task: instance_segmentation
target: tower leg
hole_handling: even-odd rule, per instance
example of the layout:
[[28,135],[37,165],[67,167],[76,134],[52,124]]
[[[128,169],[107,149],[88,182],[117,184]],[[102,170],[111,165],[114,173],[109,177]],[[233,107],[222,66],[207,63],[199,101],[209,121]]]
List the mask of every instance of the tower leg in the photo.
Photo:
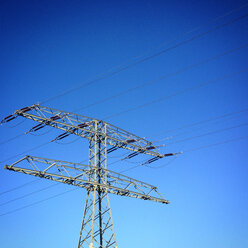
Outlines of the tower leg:
[[[108,193],[104,192],[99,196],[97,188],[91,191],[88,191],[87,196],[84,213],[82,225],[78,244],[78,248],[117,248],[117,245],[115,236],[113,223],[110,206],[109,202]],[[101,209],[99,209],[99,200],[101,200]],[[101,218],[101,227],[99,221]]]

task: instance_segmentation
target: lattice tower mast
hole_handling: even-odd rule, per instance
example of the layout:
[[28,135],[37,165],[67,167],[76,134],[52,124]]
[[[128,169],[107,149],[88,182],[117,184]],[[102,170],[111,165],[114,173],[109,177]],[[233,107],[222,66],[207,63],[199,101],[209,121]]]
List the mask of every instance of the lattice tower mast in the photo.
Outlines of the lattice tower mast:
[[[108,194],[109,193],[168,204],[170,202],[164,199],[159,193],[156,187],[109,170],[107,170],[107,154],[120,148],[132,151],[126,158],[131,158],[141,153],[153,156],[143,164],[149,164],[163,157],[176,155],[174,153],[160,154],[152,143],[146,140],[103,121],[63,111],[53,109],[36,104],[32,106],[23,108],[4,118],[0,123],[6,123],[20,116],[40,123],[30,129],[27,133],[37,131],[47,125],[64,131],[64,132],[51,141],[60,140],[72,134],[88,139],[89,143],[89,164],[85,165],[57,160],[27,156],[10,165],[5,166],[6,169],[31,175],[64,183],[84,188],[87,190],[87,194],[82,224],[78,244],[78,248],[117,248],[117,244],[115,234]],[[107,146],[112,146],[108,149],[107,150]]]

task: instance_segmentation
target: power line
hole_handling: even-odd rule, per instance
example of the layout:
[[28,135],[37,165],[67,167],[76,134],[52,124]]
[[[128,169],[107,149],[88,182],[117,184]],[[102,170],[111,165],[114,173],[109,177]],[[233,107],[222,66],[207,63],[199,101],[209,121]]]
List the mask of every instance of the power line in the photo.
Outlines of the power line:
[[[166,98],[161,98],[145,104],[137,106],[137,107],[129,109],[113,115],[106,117],[105,119],[111,118],[111,117],[134,110],[163,100],[168,99],[169,97],[177,95],[196,88],[201,87],[204,85],[212,83],[217,81],[218,80],[226,78],[233,75],[233,73],[223,77],[222,77],[215,80],[209,81],[203,84],[181,91],[170,96],[164,97]],[[45,143],[40,145],[26,151],[22,153],[20,153],[7,159],[1,162],[4,162],[16,157],[25,153],[39,148],[51,142],[47,142]],[[243,16],[235,19],[235,20],[226,23],[216,27],[213,29],[211,31],[218,29],[221,27],[223,27],[241,19],[247,17],[247,14]],[[243,47],[247,46],[247,44],[245,44],[245,45],[239,48],[235,49],[233,49],[227,52],[209,59],[205,60],[199,63],[204,63],[214,58],[216,58],[220,56],[222,56],[230,52],[232,52]],[[2,144],[8,142],[21,136],[25,134],[21,134],[17,136],[1,143],[0,144]],[[200,36],[204,35],[210,32],[210,31],[210,30],[201,34],[200,35]],[[155,55],[148,57],[151,58],[155,56],[158,56],[158,54]],[[130,90],[134,90],[134,88],[133,88],[124,92],[129,92]],[[197,65],[195,64],[187,68],[190,68]],[[160,52],[159,54],[168,50],[168,49],[165,50]],[[191,40],[196,38],[192,38],[188,40],[187,41]],[[146,59],[142,61],[144,61],[148,59],[147,57]],[[185,70],[186,68],[185,68],[181,70]],[[234,73],[234,74],[238,74],[236,73]],[[136,86],[135,90],[137,88]],[[244,71],[239,71],[242,72]],[[140,87],[142,86],[137,86]]]
[[[1,214],[0,217],[3,216],[14,213],[15,212],[19,211],[26,208],[33,206],[46,201],[57,197],[78,189],[79,188],[75,188],[75,189],[70,190],[44,199],[33,203],[17,209],[15,209],[11,211]],[[204,146],[199,147],[188,150],[183,151],[183,153],[195,151],[202,149],[205,149],[211,147],[228,143],[235,142],[239,140],[246,139],[248,138],[248,136],[243,136],[233,139],[227,140],[222,142],[211,144]],[[138,165],[122,171],[119,173],[122,173],[144,165],[140,164]]]
[[245,124],[242,124],[234,126],[228,128],[220,129],[210,132],[195,136],[194,136],[180,140],[174,142],[168,143],[165,145],[169,145],[183,142],[197,138],[198,138],[214,134],[229,130],[236,128],[243,127],[243,126],[247,126],[248,124],[248,123],[243,123]]
[[[168,96],[160,98],[144,104],[142,104],[133,108],[128,109],[124,111],[114,114],[110,116],[105,117],[103,120],[105,120],[113,117],[119,115],[126,113],[130,111],[136,110],[140,108],[142,108],[151,104],[157,103],[164,100],[171,98],[171,97],[179,95],[192,90],[202,87],[206,85],[212,84],[220,80],[225,79],[238,74],[244,72],[248,70],[248,68],[235,72],[219,77],[216,79],[205,82],[189,88],[182,90]],[[37,149],[49,143],[51,141],[44,143],[28,150],[24,152],[18,154],[8,158],[5,160],[0,162],[2,162],[3,163],[11,159],[20,156],[18,155],[23,155],[23,154]]]
[[[203,146],[189,150],[186,150],[181,153],[183,153],[197,150],[207,148],[209,147],[232,142],[239,140],[248,138],[248,136],[243,136],[245,137],[234,138],[236,139],[226,140],[226,141],[208,145],[204,146]],[[209,133],[198,136],[195,136],[188,139],[190,139],[203,136],[212,134],[223,131],[238,127],[247,125],[248,123],[246,123],[240,125],[224,129],[214,131],[214,132]],[[55,186],[56,185],[51,185],[53,186],[50,186],[34,192],[32,192],[28,194],[13,200],[9,201],[10,202],[19,199],[21,199],[29,195],[31,195],[44,190],[51,187]],[[4,194],[9,192],[20,188],[30,184],[40,179],[38,179],[25,184],[24,184],[20,186],[4,192],[0,193],[0,195]],[[122,171],[119,173],[122,173],[144,165],[140,164],[138,165],[137,165]],[[146,165],[146,167],[151,168],[161,168],[167,165],[172,162],[168,162],[168,163],[162,166],[156,167],[151,167]],[[119,160],[113,162],[108,165],[111,165],[115,164],[122,161],[123,161],[123,159],[119,159]],[[0,204],[0,206],[3,205],[7,204],[9,202],[2,204]],[[177,155],[176,155],[175,159],[179,156]],[[83,160],[82,162],[86,161],[87,160]],[[134,163],[138,163],[140,162],[136,162]],[[174,161],[173,158],[172,161]],[[177,143],[179,142],[174,142]],[[170,144],[172,144],[171,142]]]
[[[193,139],[205,136],[214,134],[225,131],[244,126],[248,125],[248,123],[243,123],[245,124],[242,124],[234,126],[227,128],[217,130],[203,134],[191,137],[181,140],[166,144],[167,145],[183,142]],[[52,186],[46,187],[42,189],[29,193],[23,196],[7,202],[0,205],[4,205],[17,200],[20,199],[24,198],[28,196],[39,192],[47,189],[54,186],[53,184]],[[38,180],[35,180],[31,182],[20,186],[10,190],[0,193],[0,195],[4,194],[22,187],[34,182]],[[119,160],[113,162],[109,164],[109,166],[117,163],[123,161],[123,159],[119,159]],[[153,168],[161,168],[167,165],[166,163],[165,165],[157,167],[152,167],[148,166],[146,167]],[[138,162],[131,162],[136,164],[139,163],[140,163],[140,161]],[[131,167],[134,168],[138,167],[141,165],[136,165],[138,166]],[[121,173],[126,171],[129,170],[128,168],[127,170],[121,171]],[[80,162],[85,162],[87,159],[82,161]],[[176,158],[178,156],[177,154]],[[237,111],[240,112],[242,111]],[[229,115],[231,114],[226,114]],[[235,113],[237,113],[236,111]],[[126,162],[128,162],[127,160]],[[170,163],[169,161],[168,163]]]
[[183,153],[195,151],[211,147],[224,144],[233,142],[241,140],[246,139],[248,138],[248,136],[242,136],[237,138],[226,140],[225,141],[216,143],[203,146],[198,147],[188,150],[183,151]]
[[[11,138],[4,141],[0,142],[0,145],[3,145],[11,141],[23,136],[27,134],[27,132],[25,132],[20,134],[19,134]],[[34,136],[42,136],[52,131],[53,131],[53,129],[49,129],[49,130],[41,134],[35,134],[30,132],[28,133]]]
[[[172,132],[176,131],[190,127],[196,126],[209,122],[220,119],[240,113],[248,111],[248,108],[243,109],[238,111],[231,112],[223,115],[220,115],[216,117],[204,120],[193,123],[192,123],[185,125],[182,126],[177,128],[166,130],[163,134]],[[164,140],[164,138],[153,142],[154,144],[154,142],[158,142]],[[161,134],[161,132],[157,133],[155,134]]]
[[168,166],[168,165],[173,163],[179,156],[180,155],[175,155],[175,157],[173,158],[165,164],[164,164],[160,166],[152,167],[154,166],[144,165],[147,167],[153,169],[160,169],[166,167],[164,166]]
[[20,125],[27,120],[25,119],[16,124],[12,126],[5,126],[4,127],[1,123],[0,126],[2,126],[5,128],[14,128]]
[[[186,139],[181,140],[166,144],[166,146],[172,144],[174,144],[186,141],[197,138],[210,135],[225,131],[230,130],[236,128],[242,127],[243,126],[247,126],[248,124],[248,123],[245,123],[238,125],[227,128],[215,130],[216,131],[206,133],[204,134],[199,135],[190,137]],[[110,165],[116,164],[117,163],[121,161],[123,161],[123,159],[121,159],[116,161],[115,161],[109,164]],[[141,165],[136,165],[138,166],[131,167],[134,168],[138,167]],[[128,169],[126,170],[120,172],[120,173],[124,172],[128,170],[130,169]],[[132,162],[135,163],[140,163],[140,161],[138,162]],[[160,168],[161,167],[156,167],[156,168]],[[163,166],[165,165],[161,166],[162,169]],[[176,157],[178,156],[177,154]],[[149,167],[151,166],[146,166]]]
[[[197,130],[204,130],[206,129],[205,125],[204,127],[200,127],[189,130],[176,134],[170,137],[176,138],[174,137],[182,136],[186,134],[191,133]],[[231,116],[233,117],[229,117],[228,119],[223,119],[212,123],[212,125],[219,124],[225,122],[225,123],[230,120],[236,119],[238,117],[236,116]]]
[[55,142],[60,145],[66,145],[74,143],[80,139],[81,137],[80,136],[75,139],[71,141],[67,142],[60,142],[56,140]]
[[29,152],[37,149],[46,145],[50,143],[51,141],[47,142],[46,142],[37,146],[34,147],[23,152],[10,157],[0,162],[3,163],[7,161],[17,157],[21,155],[25,154]]
[[[183,32],[184,33],[178,35],[182,36],[187,35],[195,32],[199,30],[204,26],[208,24],[211,24],[233,13],[246,7],[247,7],[248,3],[245,3],[245,4],[231,10],[225,13],[210,20],[205,22],[205,23],[196,27],[191,29],[191,30]],[[164,43],[163,43],[150,51],[151,52],[155,50],[159,49],[165,46],[166,45],[170,44],[170,43],[175,41],[179,39],[178,38],[174,38],[176,39],[173,39]],[[147,53],[137,56],[130,60],[129,62],[131,62],[136,59],[140,58],[149,53],[147,51]],[[124,64],[124,63],[120,65],[120,66]]]
[[[38,148],[43,145],[38,146]],[[37,147],[35,147],[34,149],[37,149]],[[230,12],[229,13],[232,13],[233,11]],[[244,5],[245,7],[247,4]],[[20,154],[17,155],[18,157]],[[20,136],[24,134],[21,134]],[[39,201],[39,202],[42,202],[42,201]],[[29,151],[32,149],[28,150]],[[13,140],[13,138],[11,140]],[[1,142],[0,144],[2,144]],[[7,191],[5,193],[7,193]],[[2,192],[1,194],[3,194]],[[48,199],[50,199],[49,197]],[[223,15],[226,16],[226,15]],[[11,190],[8,190],[11,191]],[[58,194],[61,195],[61,194]],[[31,204],[34,205],[34,204]],[[35,181],[37,181],[35,180]],[[12,189],[12,190],[14,190]],[[240,9],[240,8],[239,8]],[[18,136],[19,137],[19,136]],[[43,144],[44,145],[44,144]],[[33,150],[33,149],[32,150]],[[26,151],[27,152],[27,151]],[[31,182],[30,183],[31,183]],[[27,185],[27,184],[26,184]],[[20,188],[20,187],[19,187]],[[66,193],[66,192],[65,193]],[[56,196],[55,196],[56,197]],[[36,203],[35,203],[36,204]],[[29,206],[30,206],[30,205]],[[22,209],[22,208],[21,208]],[[13,211],[12,211],[13,212]],[[2,215],[1,216],[2,216]]]
[[[137,109],[163,100],[164,99],[160,99],[156,100],[146,104],[138,106],[139,107],[132,108],[122,112],[109,116],[104,119],[106,119],[122,114],[127,112],[132,111]],[[200,36],[201,36],[210,32],[211,30],[215,30],[230,24],[234,22],[242,19],[246,17],[247,17],[248,14],[247,14],[233,20],[226,23],[218,26],[213,29],[210,30],[200,34]],[[230,50],[224,53],[200,62],[199,63],[199,64],[204,63],[205,63],[211,60],[235,51],[244,47],[248,45],[246,44],[238,48]],[[8,140],[2,142],[0,145],[8,142],[24,135],[25,134],[20,134],[15,137]],[[128,90],[117,95],[124,94],[125,94],[128,92],[137,89],[135,88],[144,87],[142,86],[141,85],[134,88]],[[182,69],[181,71],[183,71],[195,66],[199,65],[197,64],[194,64],[190,66]],[[166,50],[164,50],[159,52],[159,54],[164,51]],[[113,98],[117,96],[115,96],[110,97]],[[174,73],[179,73],[179,71],[177,72]],[[168,77],[168,75],[164,76],[167,77]],[[192,40],[193,38],[189,39]],[[240,9],[242,7],[241,5]],[[106,100],[105,98],[104,102]],[[166,51],[168,50],[167,48]],[[4,162],[7,160],[3,161]],[[155,56],[154,54],[153,56]],[[182,91],[181,93],[183,93]],[[35,147],[34,149],[36,149]]]
[[24,133],[22,133],[16,136],[1,142],[0,141],[0,145],[3,145],[11,141],[23,136],[24,135],[26,134]]
[[[197,130],[202,129],[202,126],[201,128],[197,128],[197,129],[190,130],[174,135],[170,136],[170,138],[174,138],[180,136],[181,136],[190,132]],[[233,116],[227,119],[223,119],[213,123],[212,124],[220,123],[224,121],[227,122],[225,121],[231,120],[235,118],[237,118],[237,116]],[[168,140],[168,137],[166,137],[152,142],[154,143],[152,144],[157,143],[163,141]],[[211,120],[209,120],[205,121],[199,122],[199,124],[195,124],[195,123],[191,125],[187,125],[190,126],[196,126],[201,125]],[[221,119],[217,117],[218,118],[212,118],[211,121],[218,119]],[[185,127],[180,127],[182,128],[178,128],[178,129],[182,129]],[[238,112],[243,112],[244,111],[240,111]],[[235,115],[237,112],[234,112]]]
[[[245,44],[239,47],[232,49],[229,50],[225,52],[212,57],[207,59],[205,59],[199,62],[183,68],[175,72],[171,73],[168,74],[157,79],[153,80],[147,82],[137,86],[121,92],[117,94],[103,99],[95,102],[91,104],[85,106],[81,108],[74,110],[77,111],[88,108],[93,106],[110,100],[120,96],[123,95],[124,95],[133,91],[141,88],[145,86],[150,85],[168,77],[176,75],[187,70],[195,67],[200,65],[211,61],[221,57],[239,50],[243,48],[248,46],[248,43]],[[0,146],[9,142],[25,135],[25,133],[21,133],[21,134],[7,140],[0,142]],[[51,131],[52,130],[49,130],[45,133],[40,135],[43,135]],[[36,136],[40,136],[38,135],[33,135]]]
[[[208,81],[204,83],[199,84],[193,87],[182,90],[168,96],[160,98],[144,104],[126,110],[106,117],[103,119],[108,119],[114,117],[137,109],[142,108],[151,104],[153,104],[170,98],[171,97],[193,90],[197,88],[203,87],[203,86],[214,83],[220,80],[225,79],[232,76],[243,72],[248,70],[248,68],[246,68],[246,69],[226,75],[223,76],[213,80]],[[2,162],[2,163],[7,161],[18,156],[23,154],[37,149],[49,143],[50,143],[50,141],[43,144],[37,146],[26,151],[13,156],[3,161]],[[17,138],[25,134],[21,134],[17,136],[4,142],[1,143],[4,143],[9,142],[9,141]],[[182,128],[187,127],[190,125],[185,125],[187,126],[181,127]],[[192,124],[189,126],[195,125],[197,124]],[[177,128],[176,130],[180,129],[181,128]],[[199,123],[200,122],[196,123],[199,124]]]
[[28,185],[33,184],[33,183],[38,181],[39,179],[40,181],[40,178],[29,182],[16,187],[2,192],[0,194],[1,195],[14,191],[24,187]]
[[227,51],[214,56],[200,61],[196,63],[192,64],[174,72],[170,73],[167,74],[156,79],[150,80],[147,82],[134,87],[128,89],[111,96],[107,97],[87,105],[83,107],[77,109],[73,111],[76,112],[80,110],[86,109],[113,99],[129,93],[136,90],[140,89],[146,86],[154,84],[160,81],[161,80],[177,75],[188,70],[198,66],[209,62],[217,59],[224,56],[237,51],[248,46],[248,43],[245,44],[233,49],[231,49]]
[[43,188],[32,192],[24,195],[20,197],[18,197],[14,199],[8,201],[0,204],[0,206],[2,206],[18,200],[22,199],[34,194],[38,193],[47,189],[49,189],[53,187],[58,185],[60,183],[56,183],[56,184],[51,185],[47,187],[45,187]]
[[[185,150],[181,152],[183,154],[184,153],[196,151],[201,149],[205,149],[211,147],[224,144],[234,142],[241,140],[246,139],[248,138],[248,136],[242,136],[240,137],[228,140],[225,140],[225,141],[212,144],[211,144],[204,146],[197,147],[189,150]],[[133,169],[143,166],[144,166],[144,164],[141,164],[137,165],[122,171],[119,172],[121,173],[126,172]],[[165,166],[164,164],[162,167]]]
[[[75,189],[70,190],[53,196],[33,203],[17,209],[10,211],[0,215],[0,217],[6,215],[16,212],[21,210],[38,204],[43,202],[57,197],[64,194],[68,193],[77,189],[79,188],[75,188]],[[233,142],[244,139],[247,139],[248,137],[248,136],[245,136],[233,139],[232,139],[217,143],[211,144],[204,146],[198,147],[190,150],[186,150],[181,153],[196,151],[197,150],[204,149],[210,147],[228,143]],[[130,170],[134,169],[141,166],[145,166],[143,164],[139,164],[139,165],[134,166],[125,170],[122,170],[120,173],[126,172]],[[172,160],[166,164],[162,166],[157,167],[153,167],[147,166],[149,168],[156,168],[158,169],[163,167],[173,162],[177,157],[176,155],[175,159]],[[46,189],[46,188],[44,188],[43,189],[33,192],[22,197],[20,199],[25,197],[28,195],[30,195]],[[47,188],[51,187],[56,186],[54,185],[48,187]],[[118,162],[120,161],[115,161]],[[37,181],[36,179],[35,181]]]
[[99,78],[93,79],[86,83],[84,83],[76,87],[70,89],[62,93],[52,97],[48,98],[47,100],[41,101],[41,104],[55,99],[71,93],[78,90],[82,88],[90,85],[114,75],[118,73],[128,69],[138,64],[142,63],[158,56],[185,44],[202,37],[210,33],[222,28],[239,21],[247,17],[248,13],[246,14],[238,17],[230,21],[226,22],[206,31],[191,37],[191,38],[185,40],[177,43],[173,45],[168,48],[161,50],[151,55],[141,59],[137,61],[127,65],[119,69],[106,74],[107,75],[100,75]]
[[[182,36],[190,34],[195,32],[199,30],[204,26],[208,24],[211,24],[225,17],[230,15],[235,12],[244,8],[248,6],[248,3],[245,3],[245,4],[226,12],[223,14],[212,19],[207,21],[201,25],[198,26],[182,33],[177,36]],[[126,64],[133,62],[133,61],[141,58],[158,49],[160,49],[166,45],[168,45],[173,42],[179,39],[179,37],[177,38],[172,39],[169,41],[164,42],[148,52],[142,54],[134,57],[124,63],[118,65],[114,67],[107,71],[110,71],[116,67],[124,66]]]
[[[217,78],[213,80],[208,81],[194,86],[174,93],[165,97],[159,98],[144,104],[139,105],[135,107],[127,109],[127,110],[108,116],[103,119],[104,120],[120,115],[137,109],[145,107],[149,105],[163,101],[175,96],[188,92],[195,89],[203,87],[203,86],[215,83],[218,81],[229,78],[230,77],[246,71],[248,70],[248,68],[245,68],[245,69],[228,74]],[[1,161],[2,163],[7,161],[18,156],[28,152],[31,151],[35,150],[41,147],[50,143],[50,141],[43,144],[37,146],[26,151],[13,156],[3,161]]]
[[79,189],[80,188],[75,188],[70,190],[69,190],[53,196],[46,198],[42,200],[40,200],[30,204],[24,206],[13,210],[11,211],[6,212],[2,214],[0,214],[0,217],[10,214],[14,213],[15,212],[19,211],[26,208],[39,204],[48,200],[49,200],[53,199],[57,197],[68,193]]
[[160,98],[154,100],[137,106],[114,114],[108,116],[103,119],[104,120],[117,116],[121,115],[125,113],[139,109],[150,105],[153,104],[163,101],[175,96],[200,88],[206,85],[212,84],[224,79],[226,79],[235,75],[239,74],[248,70],[248,68],[247,68],[228,74],[225,75],[212,80],[207,81],[203,83],[201,83],[189,88],[187,88],[183,90],[178,91],[170,95]]

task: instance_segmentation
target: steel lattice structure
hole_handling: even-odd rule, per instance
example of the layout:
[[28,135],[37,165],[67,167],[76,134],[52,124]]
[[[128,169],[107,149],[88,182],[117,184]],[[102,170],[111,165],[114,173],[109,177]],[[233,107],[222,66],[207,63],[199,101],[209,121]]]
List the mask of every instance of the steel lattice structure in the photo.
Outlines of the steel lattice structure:
[[141,153],[153,156],[145,163],[150,163],[160,158],[174,155],[174,153],[164,154],[160,154],[152,143],[146,140],[103,121],[67,112],[44,107],[38,104],[15,111],[13,115],[10,115],[4,118],[1,123],[9,122],[18,116],[22,116],[40,123],[27,132],[34,132],[48,125],[64,131],[53,140],[60,140],[72,134],[88,139],[89,143],[89,164],[87,165],[31,156],[27,156],[10,165],[5,165],[5,169],[14,171],[79,187],[87,189],[87,194],[82,224],[78,244],[78,248],[117,248],[117,244],[115,235],[108,194],[113,194],[158,202],[167,204],[170,202],[164,199],[159,193],[157,187],[151,185],[112,171],[107,169],[107,154],[114,151],[119,148],[126,149],[133,152],[127,158],[131,158]]

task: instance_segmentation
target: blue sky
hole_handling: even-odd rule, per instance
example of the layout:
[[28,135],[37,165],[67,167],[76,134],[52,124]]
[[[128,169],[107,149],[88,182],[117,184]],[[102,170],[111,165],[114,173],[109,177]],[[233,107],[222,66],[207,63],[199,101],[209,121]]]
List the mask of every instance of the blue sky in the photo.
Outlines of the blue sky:
[[[45,102],[45,106],[72,112],[101,119],[111,116],[107,121],[121,128],[153,141],[170,138],[157,144],[167,144],[161,149],[161,153],[186,151],[178,157],[159,160],[148,167],[142,166],[130,170],[144,159],[143,155],[129,162],[117,162],[108,168],[119,172],[130,169],[124,174],[157,186],[161,193],[172,202],[167,205],[115,196],[110,196],[118,247],[168,247],[179,248],[183,247],[244,248],[248,246],[247,153],[247,111],[240,112],[248,107],[247,87],[248,23],[248,6],[245,1],[83,1],[10,1],[0,2],[0,64],[1,68],[0,117],[5,117],[17,109],[50,99],[71,89],[78,88],[70,93]],[[0,127],[1,139],[0,198],[0,235],[1,245],[6,248],[21,247],[76,247],[80,229],[86,192],[80,189],[11,214],[2,214],[71,189],[68,185],[59,185],[8,204],[3,203],[49,186],[54,182],[42,180],[5,194],[1,193],[34,180],[31,176],[11,172],[3,169],[4,164],[11,164],[23,156],[8,159],[54,138],[60,132],[48,128],[42,129],[34,135],[25,135],[8,142],[4,142],[30,129],[36,123],[19,118]],[[87,141],[70,137],[59,144],[53,143],[30,152],[30,155],[78,162],[88,158]],[[108,74],[165,49],[169,50],[160,55],[126,69],[112,76]],[[145,83],[148,85],[100,104],[94,103]],[[119,151],[110,155],[109,164],[118,160],[126,151]],[[214,120],[186,128],[167,131],[209,119]],[[98,78],[102,75],[109,75],[87,86],[81,86]],[[221,115],[239,112],[218,120]],[[195,64],[192,68],[183,69]]]

